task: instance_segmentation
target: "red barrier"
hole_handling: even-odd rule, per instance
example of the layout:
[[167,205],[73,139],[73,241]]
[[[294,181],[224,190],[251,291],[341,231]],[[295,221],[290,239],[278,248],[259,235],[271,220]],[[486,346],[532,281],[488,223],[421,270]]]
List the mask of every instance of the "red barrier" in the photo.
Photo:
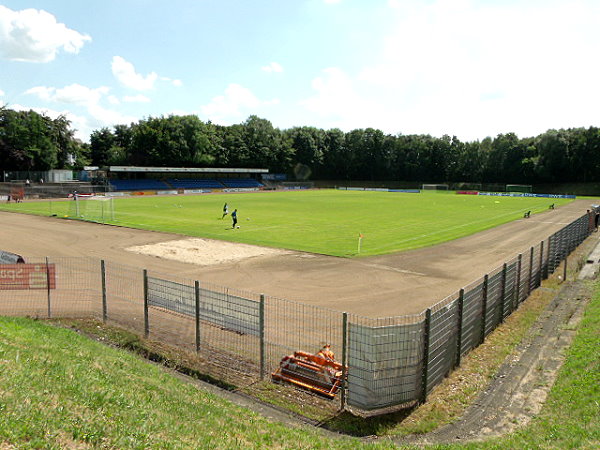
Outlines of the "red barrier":
[[48,289],[48,282],[51,290],[56,288],[55,263],[47,266],[44,264],[15,264],[13,265],[0,265],[0,290],[18,290],[41,289]]

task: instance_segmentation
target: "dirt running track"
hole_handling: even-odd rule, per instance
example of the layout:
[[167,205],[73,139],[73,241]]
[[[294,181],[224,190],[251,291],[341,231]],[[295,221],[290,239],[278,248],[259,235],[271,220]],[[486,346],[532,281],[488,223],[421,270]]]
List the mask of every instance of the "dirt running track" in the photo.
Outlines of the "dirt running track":
[[232,263],[202,266],[133,253],[124,249],[128,247],[182,239],[181,235],[144,231],[52,218],[0,212],[0,250],[10,251],[28,257],[88,256],[191,278],[235,288],[326,307],[370,317],[382,317],[418,313],[487,273],[518,254],[524,252],[585,213],[591,204],[591,200],[575,200],[568,205],[434,247],[390,255],[353,259],[348,259],[297,252],[274,256],[259,256]]

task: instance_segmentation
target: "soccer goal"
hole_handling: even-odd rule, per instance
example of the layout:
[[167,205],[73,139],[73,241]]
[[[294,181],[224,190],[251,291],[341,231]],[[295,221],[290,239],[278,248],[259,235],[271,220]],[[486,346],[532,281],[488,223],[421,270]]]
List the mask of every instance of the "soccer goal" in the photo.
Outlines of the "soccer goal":
[[436,191],[439,190],[443,190],[447,191],[449,189],[449,185],[447,184],[423,184],[422,186],[422,190],[432,190]]
[[115,220],[114,200],[112,197],[98,196],[85,196],[75,195],[74,200],[70,202],[69,212],[69,216],[75,218],[88,221],[104,223],[107,222],[111,222]]
[[532,185],[511,184],[507,184],[506,187],[506,192],[527,193],[532,193]]

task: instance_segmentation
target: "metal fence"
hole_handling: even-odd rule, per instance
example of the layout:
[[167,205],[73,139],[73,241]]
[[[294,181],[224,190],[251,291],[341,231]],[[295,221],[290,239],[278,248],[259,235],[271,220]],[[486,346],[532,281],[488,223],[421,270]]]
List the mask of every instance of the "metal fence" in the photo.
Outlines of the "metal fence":
[[132,331],[141,336],[186,350],[204,364],[209,375],[237,384],[266,379],[284,357],[299,349],[313,353],[326,343],[330,344],[346,367],[346,380],[337,398],[341,407],[371,413],[376,413],[426,400],[427,394],[461,363],[461,358],[478,345],[538,287],[593,230],[589,215],[584,215],[543,241],[421,313],[414,315],[374,319],[183,278],[172,274],[163,274],[92,258],[51,258],[28,260],[26,265],[0,265],[0,314],[58,318],[94,318]]

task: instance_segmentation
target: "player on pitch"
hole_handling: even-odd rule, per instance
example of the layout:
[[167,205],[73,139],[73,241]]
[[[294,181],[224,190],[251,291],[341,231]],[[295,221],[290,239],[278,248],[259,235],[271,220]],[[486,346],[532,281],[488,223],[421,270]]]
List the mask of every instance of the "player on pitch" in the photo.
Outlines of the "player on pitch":
[[232,221],[232,228],[235,228],[237,223],[237,209],[234,209],[234,210],[231,215]]
[[228,205],[226,202],[223,207],[223,211],[222,220],[227,214],[228,216]]

